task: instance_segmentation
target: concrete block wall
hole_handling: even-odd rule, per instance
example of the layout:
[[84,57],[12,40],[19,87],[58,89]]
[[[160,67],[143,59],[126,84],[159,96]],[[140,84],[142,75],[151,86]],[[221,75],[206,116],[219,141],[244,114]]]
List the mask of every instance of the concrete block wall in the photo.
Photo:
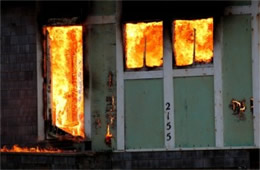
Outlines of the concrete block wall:
[[2,2],[1,13],[1,132],[1,145],[10,144],[8,145],[17,144],[27,144],[35,143],[37,138],[37,92],[36,69],[36,27],[35,4],[31,3],[6,2]]
[[100,152],[68,153],[49,154],[47,153],[3,153],[1,156],[1,168],[7,169],[22,168],[27,169],[31,168],[36,169],[155,169],[159,168],[172,169],[188,168],[219,169],[259,169],[259,149],[252,150],[211,150],[189,151],[178,151],[144,152]]

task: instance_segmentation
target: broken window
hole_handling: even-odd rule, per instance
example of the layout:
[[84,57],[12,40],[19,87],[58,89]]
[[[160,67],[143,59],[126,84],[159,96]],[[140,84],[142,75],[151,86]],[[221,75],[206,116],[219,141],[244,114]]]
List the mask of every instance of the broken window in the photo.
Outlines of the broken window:
[[149,22],[147,23],[142,22],[138,23],[129,23],[125,24],[125,31],[124,35],[125,41],[125,54],[126,68],[129,69],[134,69],[146,67],[158,67],[162,66],[163,62],[163,23],[161,22]]
[[47,91],[48,95],[47,100],[48,105],[47,110],[48,114],[48,118],[51,122],[52,126],[60,129],[71,135],[76,136],[85,137],[84,128],[84,108],[83,79],[83,56],[82,33],[83,29],[82,26],[48,26],[44,27],[44,31],[46,40],[46,44],[47,74]]
[[175,60],[175,65],[178,66],[186,66],[191,65],[194,63],[209,63],[212,61],[213,55],[213,18],[206,18],[208,19],[188,20],[177,20],[173,21],[173,33],[173,45]]

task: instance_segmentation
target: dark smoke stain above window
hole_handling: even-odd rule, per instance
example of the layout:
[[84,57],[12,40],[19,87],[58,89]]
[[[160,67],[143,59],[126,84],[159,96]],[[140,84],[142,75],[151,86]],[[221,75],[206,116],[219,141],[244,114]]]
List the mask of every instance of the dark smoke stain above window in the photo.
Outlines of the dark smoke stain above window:
[[123,1],[122,6],[122,21],[137,21],[154,20],[159,19],[163,20],[182,19],[195,19],[213,17],[217,17],[221,15],[224,11],[224,7],[228,5],[228,2],[224,1],[148,1],[150,2],[144,1]]
[[88,1],[76,1],[72,3],[70,2],[72,1],[45,1],[47,2],[41,1],[43,2],[38,2],[39,10],[38,8],[39,12],[38,20],[41,24],[46,25],[44,24],[49,24],[48,21],[51,18],[70,18],[77,17],[78,19],[77,24],[79,24],[85,20],[88,14],[88,13],[90,6],[90,2]]

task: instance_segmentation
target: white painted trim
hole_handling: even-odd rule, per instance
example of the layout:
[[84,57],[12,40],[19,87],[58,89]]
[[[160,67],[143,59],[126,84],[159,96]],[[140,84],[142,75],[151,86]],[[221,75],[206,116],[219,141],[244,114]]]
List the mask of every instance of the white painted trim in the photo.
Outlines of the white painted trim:
[[[258,117],[258,122],[259,120],[258,125],[260,126],[259,123],[260,125],[260,93],[259,95],[260,91],[260,3],[258,0],[258,13],[257,15],[258,19],[257,23],[258,21],[258,57],[259,55],[258,66],[259,66],[258,69],[258,84],[259,82],[258,91],[259,89],[258,95],[259,93],[258,100],[258,109],[259,107],[258,112],[259,110],[258,114],[259,112]],[[259,135],[258,139],[258,142],[257,147],[260,148],[260,127],[259,127],[257,128],[258,132],[259,133],[255,132]]]
[[164,130],[165,136],[164,134],[165,143],[165,147],[168,151],[168,149],[173,149],[175,146],[175,141],[174,112],[174,103],[173,78],[171,74],[170,74],[172,70],[173,65],[172,64],[172,53],[170,30],[167,30],[167,27],[164,27],[163,32],[164,45],[163,66],[163,71],[164,75],[163,79],[164,99]]
[[88,17],[87,22],[87,24],[112,24],[116,23],[116,16],[112,15],[107,15],[109,16],[92,16]]
[[[125,152],[145,152],[162,151],[184,151],[201,150],[224,150],[241,149],[257,149],[257,147],[253,146],[245,146],[241,147],[239,146],[237,147],[202,147],[186,148],[181,148],[167,149],[167,150],[163,148],[147,149],[126,149]],[[119,151],[113,151],[116,152],[121,152]]]
[[216,147],[223,147],[224,145],[224,140],[223,113],[223,109],[222,82],[222,57],[223,35],[223,31],[222,18],[217,29],[216,30],[216,34],[214,46],[214,95],[215,103],[214,107],[215,119],[215,141]]
[[253,88],[253,99],[254,99],[253,103],[254,109],[253,113],[254,117],[254,142],[257,147],[260,147],[259,123],[260,123],[260,82],[260,63],[258,47],[259,45],[259,30],[258,25],[259,19],[257,15],[259,15],[259,11],[258,4],[259,6],[259,1],[252,1],[252,68]]
[[36,54],[37,60],[36,58],[37,66],[37,140],[39,141],[44,140],[45,136],[44,131],[44,125],[43,108],[43,79],[42,74],[43,76],[42,70],[43,58],[42,53],[43,49],[42,48],[41,34],[38,30],[36,33]]
[[247,14],[251,14],[252,8],[251,10],[251,5],[246,5],[248,6],[230,6],[225,8],[224,15],[232,15]]
[[210,67],[206,68],[197,68],[181,69],[176,69],[172,70],[172,77],[183,77],[198,76],[203,76],[214,75],[214,71],[213,67]]
[[124,71],[123,56],[123,52],[121,28],[120,20],[121,14],[121,1],[117,1],[116,6],[117,4],[116,11],[116,17],[117,15],[116,22],[116,66],[117,86],[117,100],[116,98],[117,104],[117,150],[124,150],[125,148],[125,127],[124,104]]
[[162,78],[163,76],[163,71],[161,70],[157,71],[145,71],[129,72],[125,72],[124,74],[124,78],[125,80],[130,79],[147,79],[158,78]]

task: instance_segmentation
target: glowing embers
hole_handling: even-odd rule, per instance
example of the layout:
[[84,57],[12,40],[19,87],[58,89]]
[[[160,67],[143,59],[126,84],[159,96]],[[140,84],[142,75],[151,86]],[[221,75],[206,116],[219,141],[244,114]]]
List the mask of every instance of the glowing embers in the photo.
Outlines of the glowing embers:
[[0,149],[1,152],[28,152],[33,153],[37,152],[38,154],[38,152],[43,153],[58,153],[62,152],[62,150],[53,148],[43,148],[45,149],[38,147],[20,147],[17,145],[12,145],[14,146],[10,149],[9,150],[6,146],[2,146],[4,147]]
[[173,49],[174,47],[175,62],[176,66],[185,66],[193,64],[195,59],[195,62],[202,63],[208,63],[212,61],[213,55],[213,18],[207,18],[209,19],[189,20],[176,20],[173,22],[174,30],[173,38],[174,42]]
[[126,63],[126,67],[129,69],[141,68],[145,66],[150,67],[155,67],[162,66],[163,62],[163,23],[161,22],[150,22],[148,23],[135,23],[137,24],[127,23],[125,26],[125,47]]
[[49,45],[48,48],[50,55],[50,68],[51,90],[51,98],[52,120],[52,124],[57,127],[74,136],[78,136],[85,137],[84,130],[84,116],[83,105],[84,101],[83,92],[83,62],[82,39],[82,26],[51,26],[46,28],[48,33],[47,41]]

